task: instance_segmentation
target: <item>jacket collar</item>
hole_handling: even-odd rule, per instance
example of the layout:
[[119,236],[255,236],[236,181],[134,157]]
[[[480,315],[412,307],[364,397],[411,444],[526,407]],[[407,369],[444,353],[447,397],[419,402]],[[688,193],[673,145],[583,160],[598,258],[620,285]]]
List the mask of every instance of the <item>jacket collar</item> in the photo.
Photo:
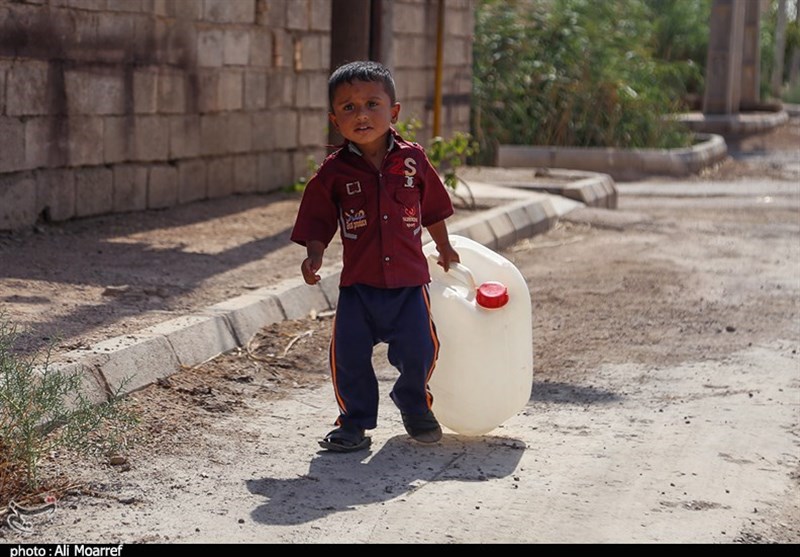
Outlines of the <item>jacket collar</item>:
[[[387,153],[392,151],[398,144],[398,140],[403,141],[399,134],[393,129],[395,128],[390,128],[389,133],[388,146]],[[346,142],[346,146],[349,151],[359,156],[363,156],[363,154],[359,148],[355,144],[348,140]]]

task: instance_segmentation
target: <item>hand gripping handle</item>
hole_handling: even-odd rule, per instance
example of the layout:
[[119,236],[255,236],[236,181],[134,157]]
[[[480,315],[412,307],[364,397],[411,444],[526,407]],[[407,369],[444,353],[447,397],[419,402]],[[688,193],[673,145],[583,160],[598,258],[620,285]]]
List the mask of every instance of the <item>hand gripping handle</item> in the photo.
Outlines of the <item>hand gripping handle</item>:
[[477,284],[474,276],[471,270],[463,264],[455,262],[451,263],[449,271],[445,272],[438,264],[438,259],[433,253],[427,257],[436,267],[444,277],[455,279],[467,286],[471,295],[473,295],[477,289]]

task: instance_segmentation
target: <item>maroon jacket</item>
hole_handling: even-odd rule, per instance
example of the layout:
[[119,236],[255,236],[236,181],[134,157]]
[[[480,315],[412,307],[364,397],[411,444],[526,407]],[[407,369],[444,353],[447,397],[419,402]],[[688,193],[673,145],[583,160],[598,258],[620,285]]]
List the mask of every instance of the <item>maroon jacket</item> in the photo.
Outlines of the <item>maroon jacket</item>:
[[390,147],[381,167],[377,169],[363,157],[355,145],[349,142],[328,157],[306,186],[291,237],[292,241],[304,246],[311,240],[321,241],[326,247],[339,227],[344,248],[340,286],[360,284],[383,288],[418,286],[430,282],[427,263],[421,249],[422,228],[438,222],[453,214],[453,207],[444,185],[419,145],[405,141],[391,129]]

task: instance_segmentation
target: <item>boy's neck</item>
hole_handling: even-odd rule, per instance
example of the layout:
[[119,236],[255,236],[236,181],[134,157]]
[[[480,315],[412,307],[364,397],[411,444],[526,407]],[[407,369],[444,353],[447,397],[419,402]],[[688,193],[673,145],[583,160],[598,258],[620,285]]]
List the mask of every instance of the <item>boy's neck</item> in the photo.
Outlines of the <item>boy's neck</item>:
[[374,165],[376,169],[380,169],[391,144],[390,133],[391,135],[391,129],[385,134],[382,142],[370,145],[364,145],[353,143],[353,144],[360,152],[362,156]]

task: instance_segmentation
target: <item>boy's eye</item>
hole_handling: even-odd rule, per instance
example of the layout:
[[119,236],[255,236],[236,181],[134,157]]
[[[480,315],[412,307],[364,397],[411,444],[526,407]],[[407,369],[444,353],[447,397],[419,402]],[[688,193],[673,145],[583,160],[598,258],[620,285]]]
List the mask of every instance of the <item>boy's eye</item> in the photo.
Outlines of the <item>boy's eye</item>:
[[374,101],[370,101],[369,100],[368,105],[370,108],[374,108],[374,107],[378,106],[378,102]]
[[347,104],[342,107],[342,110],[346,111],[350,111],[353,110],[353,105],[351,104]]

